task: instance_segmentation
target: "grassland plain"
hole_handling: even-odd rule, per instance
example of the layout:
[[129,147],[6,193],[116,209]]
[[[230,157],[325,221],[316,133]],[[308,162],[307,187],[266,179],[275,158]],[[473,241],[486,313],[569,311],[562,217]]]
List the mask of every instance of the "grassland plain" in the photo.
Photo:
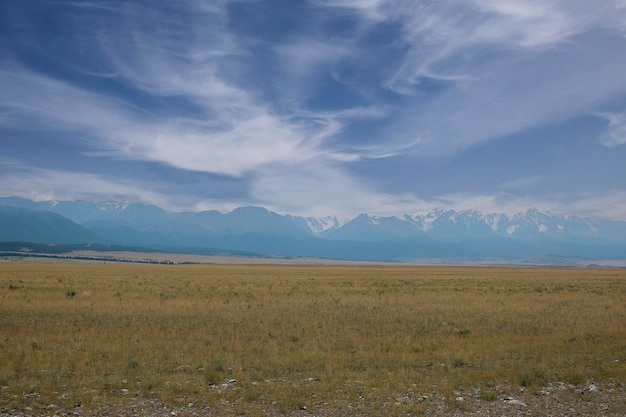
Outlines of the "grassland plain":
[[158,265],[63,263],[0,263],[0,415],[192,416],[197,415],[365,415],[581,415],[626,416],[626,269],[560,269],[473,267],[271,265]]

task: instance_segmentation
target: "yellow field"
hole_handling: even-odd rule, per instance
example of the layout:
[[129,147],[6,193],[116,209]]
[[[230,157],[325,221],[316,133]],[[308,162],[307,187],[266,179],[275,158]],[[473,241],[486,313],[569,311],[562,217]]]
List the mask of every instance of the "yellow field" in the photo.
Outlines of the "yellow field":
[[[38,264],[0,263],[0,403],[9,409],[34,408],[53,403],[67,409],[141,397],[167,404],[204,404],[217,409],[235,404],[239,413],[260,415],[269,407],[280,413],[326,405],[342,408],[365,399],[373,411],[398,402],[397,396],[440,393],[453,399],[455,390],[477,389],[487,401],[499,388],[537,390],[551,383],[626,382],[626,269],[556,269],[473,267],[225,265]],[[394,409],[400,414],[424,412],[413,403],[413,409]]]

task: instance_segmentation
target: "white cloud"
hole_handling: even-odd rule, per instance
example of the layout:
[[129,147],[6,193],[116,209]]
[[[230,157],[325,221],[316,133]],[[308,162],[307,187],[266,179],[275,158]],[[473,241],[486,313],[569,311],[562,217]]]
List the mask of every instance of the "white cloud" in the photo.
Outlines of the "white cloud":
[[0,69],[0,83],[3,87],[3,96],[0,96],[0,105],[9,111],[0,114],[0,124],[21,129],[66,129],[70,130],[90,128],[94,131],[106,132],[111,130],[112,125],[120,129],[126,129],[131,109],[113,99],[99,96],[45,76],[39,75],[19,66],[15,66],[5,69]]
[[322,7],[329,7],[338,8],[346,10],[353,10],[369,19],[375,21],[387,19],[383,10],[386,6],[387,8],[388,0],[308,0],[312,3]]
[[343,45],[340,40],[328,39],[327,40],[308,38],[303,38],[280,44],[276,47],[276,51],[281,61],[282,66],[291,77],[305,77],[311,73],[315,72],[320,66],[331,65],[336,62],[344,59],[352,53],[351,48],[347,45]]
[[[119,19],[98,33],[99,46],[107,59],[106,63],[120,79],[153,95],[176,97],[193,102],[201,113],[192,119],[149,116],[142,118],[117,108],[104,97],[81,91],[68,85],[32,76],[41,88],[28,92],[23,100],[34,100],[51,111],[49,123],[53,120],[92,128],[99,151],[90,154],[113,155],[124,158],[162,162],[178,168],[238,176],[272,163],[299,164],[311,157],[326,154],[331,159],[345,158],[342,153],[320,147],[323,142],[340,131],[348,120],[381,112],[377,110],[361,108],[332,112],[311,112],[301,110],[299,104],[279,115],[262,98],[264,92],[238,86],[236,77],[228,70],[236,67],[237,58],[247,53],[227,28],[226,1],[207,9],[203,2],[191,1],[175,20],[164,20],[138,5],[123,5],[118,8]],[[320,66],[340,59],[350,51],[338,44],[303,38],[276,47],[289,76],[284,79],[296,80]],[[76,107],[52,104],[56,97],[66,97]],[[304,89],[303,85],[296,85],[300,95]]]
[[557,204],[554,211],[566,214],[578,214],[582,216],[586,216],[611,220],[626,221],[626,192],[622,191],[617,191],[610,193],[606,193],[603,195],[588,195],[580,197],[571,202]]
[[296,128],[283,123],[267,114],[257,114],[250,119],[237,121],[226,129],[218,131],[207,131],[190,129],[183,124],[170,124],[154,130],[154,135],[126,137],[120,135],[121,140],[113,146],[116,152],[133,159],[148,160],[162,162],[181,169],[240,176],[265,164],[280,162],[297,164],[308,158],[311,151],[300,144],[304,132],[298,132]]
[[[353,43],[360,50],[351,52],[352,57],[367,51],[367,45],[359,41],[379,23],[396,24],[401,28],[402,40],[405,51],[401,61],[391,63],[384,85],[393,91],[409,97],[408,104],[396,112],[395,120],[383,134],[386,139],[414,147],[413,152],[420,154],[456,153],[476,143],[501,137],[529,128],[562,121],[594,112],[598,107],[615,99],[626,91],[626,79],[622,73],[626,63],[626,55],[622,54],[626,16],[626,10],[615,0],[592,2],[585,0],[529,0],[415,1],[394,0],[378,1],[358,1],[339,0],[315,4],[361,14],[369,23],[362,26]],[[442,86],[438,95],[421,94],[423,85],[430,83]]]
[[210,8],[208,2],[190,1],[182,7],[166,9],[164,13],[173,12],[176,17],[164,19],[160,8],[149,8],[134,4],[120,5],[117,9],[117,19],[112,19],[108,25],[97,32],[97,45],[106,65],[111,67],[124,79],[130,82],[135,87],[143,89],[153,94],[170,96],[183,94],[190,97],[195,97],[201,101],[207,96],[218,100],[220,105],[231,99],[239,99],[244,92],[225,83],[217,74],[220,68],[220,62],[227,62],[229,58],[245,53],[226,29],[227,19],[225,7],[228,1],[215,2]]
[[[506,43],[529,48],[547,46],[560,42],[568,37],[587,29],[587,23],[593,23],[594,15],[597,16],[604,7],[581,1],[550,1],[506,0],[502,1],[490,0],[474,0],[475,5],[482,11],[491,15],[488,23],[485,28],[480,28],[476,33],[478,41],[484,41],[496,43]],[[579,14],[581,11],[586,14],[584,21]]]
[[623,48],[623,41],[615,37],[599,35],[597,38],[585,39],[558,50],[543,51],[493,63],[492,67],[478,77],[457,83],[431,102],[422,112],[416,113],[410,106],[406,114],[390,132],[407,136],[418,135],[423,139],[417,152],[428,153],[445,153],[459,151],[473,144],[550,123],[557,123],[594,112],[598,107],[619,97],[626,89],[626,81],[620,69],[626,67],[626,55],[619,53]]
[[278,212],[312,216],[340,215],[345,216],[353,216],[366,211],[371,214],[390,215],[405,212],[412,212],[431,205],[411,195],[394,195],[378,191],[354,179],[332,164],[322,161],[317,161],[300,167],[290,167],[276,166],[268,167],[260,173],[252,182],[252,196],[261,204]]
[[[110,98],[82,90],[62,82],[32,73],[25,69],[21,68],[14,71],[0,71],[0,83],[6,87],[5,91],[10,100],[0,100],[0,105],[11,110],[0,114],[0,124],[25,129],[31,128],[82,132],[80,141],[91,144],[94,150],[91,155],[114,155],[122,158],[163,162],[176,168],[230,175],[240,175],[267,163],[278,162],[298,163],[317,152],[314,147],[335,129],[313,123],[293,123],[269,113],[264,107],[239,102],[239,115],[227,114],[217,119],[205,121],[175,118],[161,119],[142,114]],[[237,102],[232,102],[231,107],[237,106]]]
[[[574,36],[590,30],[612,26],[616,20],[611,0],[602,4],[580,0],[573,1],[551,0],[524,1],[520,0],[474,0],[470,3],[463,1],[414,3],[414,7],[406,8],[408,13],[398,13],[388,18],[399,19],[404,28],[406,41],[409,48],[405,61],[389,81],[389,87],[399,92],[411,92],[411,86],[419,82],[420,76],[448,80],[474,79],[483,76],[488,67],[475,67],[473,61],[474,56],[483,54],[488,47],[500,59],[498,52],[506,53],[540,50],[566,42]],[[402,9],[403,5],[396,3],[396,8]]]
[[486,213],[503,213],[511,215],[523,212],[532,207],[555,214],[571,215],[620,221],[626,221],[626,193],[622,191],[614,191],[603,195],[591,194],[578,196],[565,200],[552,199],[548,200],[505,193],[495,194],[480,194],[458,193],[437,196],[431,201],[439,203],[438,207],[450,208],[459,210],[466,209],[474,209]]
[[548,209],[544,203],[531,198],[518,196],[504,193],[498,194],[481,194],[459,193],[452,193],[438,196],[433,200],[440,202],[439,206],[446,208],[458,210],[472,209],[477,210],[483,213],[503,213],[511,215],[524,211],[531,207],[536,207],[544,210]]
[[[305,212],[312,214],[357,213],[371,207],[378,212],[397,211],[400,207],[412,208],[422,203],[412,197],[381,194],[352,179],[334,163],[376,156],[376,150],[362,150],[355,153],[347,153],[323,146],[326,140],[338,132],[347,121],[361,118],[383,117],[385,112],[376,108],[358,108],[327,112],[300,112],[289,118],[274,117],[260,106],[248,106],[245,110],[246,119],[225,118],[209,121],[175,119],[156,120],[106,97],[19,68],[0,72],[0,81],[11,89],[7,93],[16,100],[2,104],[15,110],[0,120],[4,124],[27,128],[34,118],[38,119],[37,129],[61,129],[78,130],[86,133],[79,140],[92,147],[87,156],[115,156],[120,158],[161,162],[182,169],[238,176],[246,174],[252,178],[252,200],[284,212]],[[217,208],[231,209],[246,202],[203,201],[180,204],[175,195],[165,195],[138,179],[114,180],[104,176],[24,167],[16,170],[14,166],[2,179],[2,193],[34,199],[112,199],[150,203],[170,209],[207,208],[215,202]]]
[[626,145],[626,114],[617,114],[606,113],[598,115],[604,118],[608,121],[608,125],[602,134],[599,139],[601,144],[608,147],[613,147],[622,145]]
[[[88,156],[105,156],[162,163],[177,168],[239,177],[249,181],[253,200],[279,211],[320,215],[369,213],[390,214],[427,210],[444,205],[488,211],[516,211],[529,206],[565,208],[557,202],[550,203],[507,195],[445,195],[425,202],[414,195],[390,195],[350,176],[344,165],[357,161],[410,153],[427,156],[457,152],[477,143],[545,124],[589,114],[626,92],[624,41],[626,14],[625,2],[574,0],[470,0],[466,1],[344,0],[311,1],[318,9],[359,18],[354,29],[330,38],[314,20],[306,29],[266,48],[277,54],[279,73],[270,77],[290,103],[271,103],[267,87],[250,78],[250,40],[237,37],[228,21],[227,0],[215,2],[189,0],[172,20],[134,3],[106,4],[106,12],[115,16],[97,27],[93,55],[98,73],[133,94],[89,90],[3,62],[0,72],[0,126],[67,133],[67,140],[80,141]],[[4,175],[3,192],[32,198],[50,195],[59,198],[111,195],[172,207],[175,203],[139,180],[131,183],[89,174],[36,170]],[[334,111],[307,110],[307,99],[319,88],[315,77],[323,73],[342,83],[337,70],[342,65],[366,74],[351,89],[362,98],[362,106]],[[610,123],[600,141],[605,146],[626,145],[626,115],[617,113],[601,115]],[[373,29],[390,36],[397,36],[390,46],[401,55],[383,63],[369,43]],[[152,96],[158,102],[179,101],[194,112],[175,109],[177,114],[158,113],[133,105]],[[387,130],[374,130],[342,142],[350,124],[366,120],[389,124]],[[577,200],[575,207],[590,212],[621,217],[619,209],[604,210],[589,198]],[[500,190],[517,191],[541,179],[530,175],[502,185]],[[247,202],[193,201],[204,208],[214,203],[229,208]],[[422,94],[420,89],[431,81],[440,91]],[[619,195],[603,201],[621,202]],[[142,97],[133,102],[135,91]]]
[[171,201],[166,197],[152,191],[147,187],[139,182],[112,180],[106,176],[74,172],[35,168],[21,165],[17,168],[5,173],[0,172],[1,191],[2,195],[24,197],[35,201],[54,200],[73,200],[77,199],[98,201],[99,200],[114,200],[152,204],[166,208],[171,207]]
[[338,215],[352,217],[364,212],[375,215],[390,216],[404,214],[424,214],[436,208],[473,209],[486,213],[504,213],[512,215],[534,207],[556,214],[571,215],[626,221],[626,193],[622,191],[609,192],[603,195],[587,194],[565,200],[559,199],[546,200],[506,193],[485,194],[456,193],[440,195],[424,200],[412,194],[391,194],[376,190],[351,178],[335,166],[322,161],[296,168],[277,165],[264,167],[252,181],[250,198],[242,200],[202,199],[183,197],[155,190],[154,185],[136,178],[113,179],[109,176],[30,167],[14,159],[1,158],[0,166],[9,170],[0,170],[0,194],[7,196],[19,196],[37,201],[48,200],[115,200],[151,204],[173,211],[221,210],[226,211],[249,204],[261,205],[279,213],[312,216]]

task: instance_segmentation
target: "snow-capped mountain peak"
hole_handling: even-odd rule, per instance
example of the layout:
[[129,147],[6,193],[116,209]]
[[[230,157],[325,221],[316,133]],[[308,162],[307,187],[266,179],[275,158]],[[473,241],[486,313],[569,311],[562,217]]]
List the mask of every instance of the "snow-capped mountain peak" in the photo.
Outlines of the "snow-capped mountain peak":
[[0,204],[28,209],[54,212],[115,243],[135,245],[167,247],[215,247],[282,255],[331,257],[370,260],[422,259],[426,257],[498,257],[550,255],[585,256],[619,259],[626,257],[626,222],[608,221],[572,216],[557,215],[536,209],[531,209],[515,214],[493,213],[485,214],[475,210],[456,210],[439,208],[426,213],[389,216],[361,214],[351,219],[334,216],[318,217],[303,217],[279,214],[260,207],[242,207],[226,213],[216,211],[194,212],[169,212],[154,206],[114,201],[96,202],[74,201],[37,202],[13,197],[0,198]]
[[347,223],[351,219],[342,218],[334,216],[327,216],[325,217],[316,218],[314,217],[307,217],[303,218],[303,219],[313,234],[320,235],[327,230],[336,229],[340,228]]

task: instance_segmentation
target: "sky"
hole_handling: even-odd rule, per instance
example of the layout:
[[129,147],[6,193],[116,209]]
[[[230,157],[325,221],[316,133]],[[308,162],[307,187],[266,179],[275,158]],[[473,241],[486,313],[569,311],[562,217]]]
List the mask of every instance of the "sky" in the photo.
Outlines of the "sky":
[[262,206],[280,213],[310,216],[421,213],[437,208],[471,209],[512,214],[534,208],[555,213],[626,221],[626,0],[179,0],[174,2],[83,0],[3,0],[0,4],[0,195],[42,200],[113,200],[153,204],[172,211],[227,210],[246,205]]

